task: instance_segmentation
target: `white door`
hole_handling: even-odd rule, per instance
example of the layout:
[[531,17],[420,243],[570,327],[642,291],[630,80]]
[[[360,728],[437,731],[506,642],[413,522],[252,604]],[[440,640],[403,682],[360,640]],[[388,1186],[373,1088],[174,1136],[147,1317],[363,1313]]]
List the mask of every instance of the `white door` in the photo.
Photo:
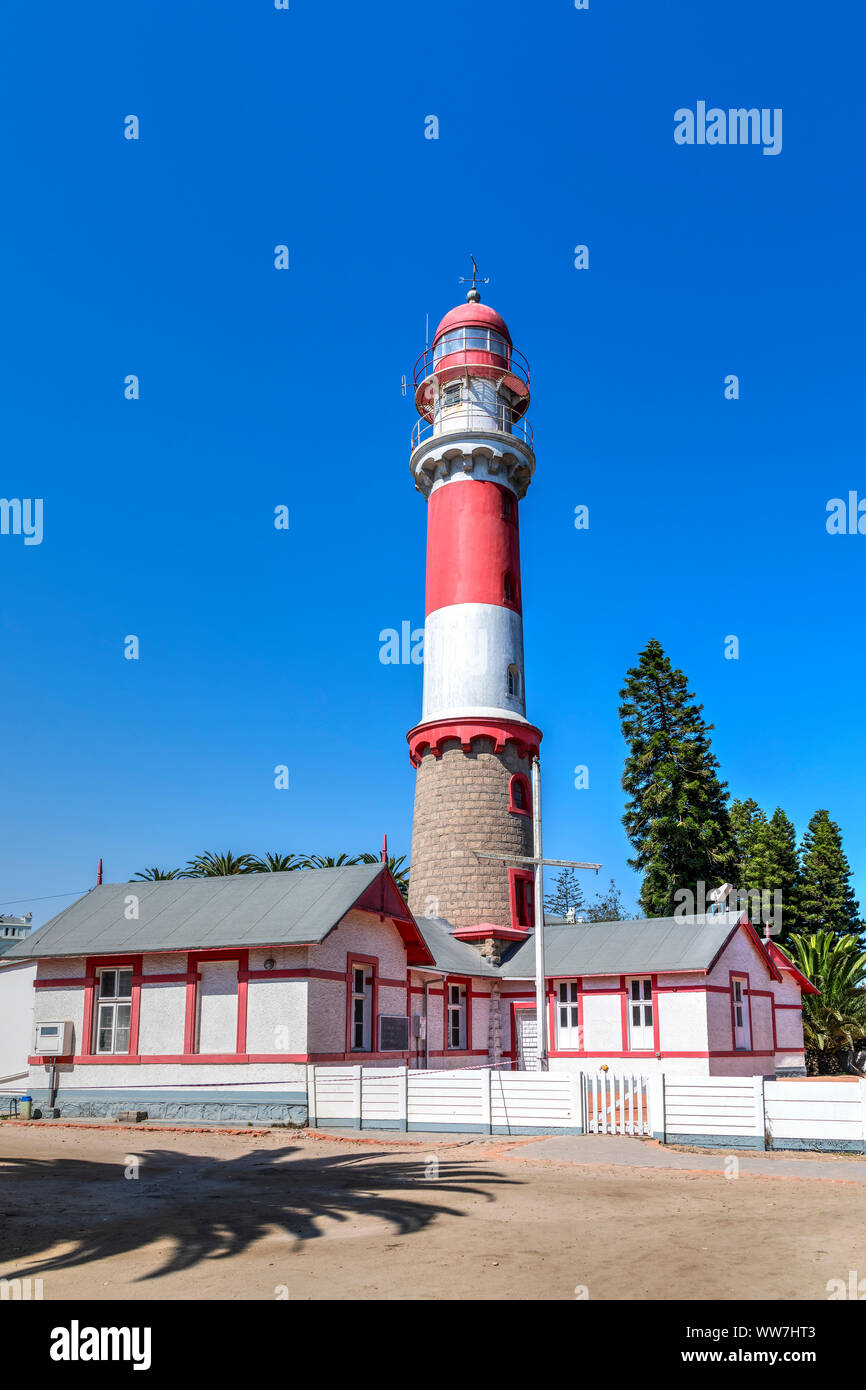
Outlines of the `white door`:
[[539,1061],[538,1034],[536,1015],[535,1009],[520,1009],[516,1011],[517,1025],[517,1035],[518,1069],[523,1070],[537,1070]]

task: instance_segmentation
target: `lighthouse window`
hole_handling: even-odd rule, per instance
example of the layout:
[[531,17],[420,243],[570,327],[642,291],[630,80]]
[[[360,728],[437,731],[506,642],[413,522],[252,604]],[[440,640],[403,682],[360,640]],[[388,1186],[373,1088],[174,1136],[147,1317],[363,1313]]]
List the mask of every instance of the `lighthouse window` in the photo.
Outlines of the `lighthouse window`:
[[528,817],[531,813],[531,792],[528,779],[522,774],[516,773],[511,778],[509,784],[509,811],[518,813]]
[[502,490],[502,517],[507,520],[512,521],[515,519],[515,501],[513,496],[509,491]]
[[504,575],[504,601],[508,604],[515,604],[517,600],[517,588],[515,576],[509,572]]
[[520,673],[516,666],[512,665],[508,667],[507,678],[507,692],[509,697],[520,698]]
[[490,352],[507,359],[509,354],[508,345],[502,334],[478,327],[452,329],[435,342],[433,356],[435,361],[450,354],[466,350]]
[[461,386],[459,382],[444,387],[441,394],[441,400],[442,408],[448,408],[460,404],[462,395]]
[[515,877],[515,894],[516,924],[519,928],[527,930],[531,927],[533,920],[533,883],[531,877]]

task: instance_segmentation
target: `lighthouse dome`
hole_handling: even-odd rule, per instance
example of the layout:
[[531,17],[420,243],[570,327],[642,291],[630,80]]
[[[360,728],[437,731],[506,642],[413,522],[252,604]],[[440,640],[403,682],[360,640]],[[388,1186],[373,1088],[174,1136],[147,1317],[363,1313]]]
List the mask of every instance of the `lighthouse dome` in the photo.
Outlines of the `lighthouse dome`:
[[468,302],[457,306],[448,312],[438,325],[434,337],[434,343],[445,333],[462,328],[488,329],[503,336],[510,346],[512,341],[507,325],[501,316],[491,307],[479,302]]

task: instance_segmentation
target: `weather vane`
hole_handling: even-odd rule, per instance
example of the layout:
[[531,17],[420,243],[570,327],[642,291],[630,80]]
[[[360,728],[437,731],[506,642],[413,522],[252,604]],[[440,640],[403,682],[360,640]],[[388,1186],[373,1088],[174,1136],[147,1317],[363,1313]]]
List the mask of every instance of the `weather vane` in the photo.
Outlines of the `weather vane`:
[[[478,302],[480,299],[480,292],[478,291],[476,282],[487,284],[490,282],[490,277],[485,277],[480,275],[474,255],[470,253],[470,257],[473,267],[473,274],[471,280],[471,289],[467,295],[467,299],[471,302]],[[470,283],[469,277],[459,277],[459,283]]]

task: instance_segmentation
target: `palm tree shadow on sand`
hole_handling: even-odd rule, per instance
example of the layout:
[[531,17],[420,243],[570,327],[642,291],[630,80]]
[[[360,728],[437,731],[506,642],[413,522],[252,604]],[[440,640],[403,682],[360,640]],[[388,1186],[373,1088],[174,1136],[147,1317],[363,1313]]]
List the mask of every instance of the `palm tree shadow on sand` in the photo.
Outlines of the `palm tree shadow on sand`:
[[[359,1219],[388,1224],[397,1236],[422,1230],[441,1216],[463,1214],[446,1200],[448,1195],[476,1196],[495,1202],[494,1188],[513,1181],[470,1162],[429,1161],[434,1155],[398,1160],[390,1154],[309,1156],[309,1151],[290,1146],[277,1150],[257,1150],[222,1159],[165,1150],[142,1151],[133,1163],[56,1159],[7,1158],[1,1164],[4,1197],[0,1205],[0,1256],[9,1269],[1,1277],[31,1276],[131,1253],[160,1240],[174,1241],[174,1250],[157,1269],[140,1277],[139,1282],[191,1269],[201,1261],[234,1257],[278,1229],[298,1244],[324,1235],[323,1222],[347,1223]],[[55,1254],[45,1253],[59,1244],[72,1247]],[[138,1178],[124,1177],[137,1168]]]

